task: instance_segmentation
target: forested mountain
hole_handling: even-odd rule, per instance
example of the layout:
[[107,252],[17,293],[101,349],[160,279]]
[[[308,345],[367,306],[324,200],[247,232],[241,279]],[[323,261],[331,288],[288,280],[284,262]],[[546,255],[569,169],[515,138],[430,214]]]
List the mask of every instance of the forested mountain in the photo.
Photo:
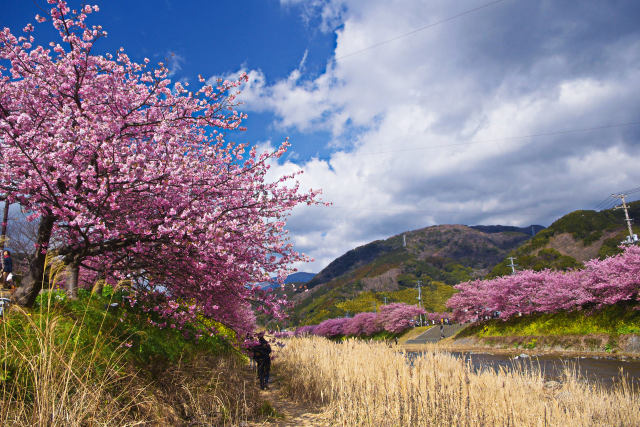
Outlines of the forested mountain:
[[511,251],[530,238],[532,231],[536,232],[544,228],[538,225],[521,228],[501,226],[488,226],[440,225],[402,233],[385,240],[375,241],[349,251],[332,262],[304,286],[297,289],[292,298],[296,303],[292,320],[297,323],[316,323],[327,318],[369,310],[385,301],[416,303],[418,294],[416,287],[418,283],[422,284],[422,304],[430,311],[444,311],[444,303],[454,292],[452,284],[484,276]]
[[[518,269],[525,269],[542,270],[547,268],[557,270],[564,270],[582,267],[584,262],[594,258],[601,258],[621,252],[619,245],[624,240],[628,233],[623,210],[608,209],[603,211],[579,210],[570,213],[562,217],[540,232],[534,237],[509,253],[506,257],[514,257]],[[506,258],[493,268],[487,277],[495,277],[510,273],[509,260]],[[630,217],[640,221],[640,201],[629,203],[629,213]],[[640,233],[640,225],[634,227],[634,233]]]

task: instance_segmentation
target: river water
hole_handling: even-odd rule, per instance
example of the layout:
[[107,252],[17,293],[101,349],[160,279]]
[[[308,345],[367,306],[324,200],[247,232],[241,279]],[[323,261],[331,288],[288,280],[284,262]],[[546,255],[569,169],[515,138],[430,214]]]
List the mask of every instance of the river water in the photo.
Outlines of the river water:
[[[612,358],[584,357],[563,357],[542,355],[529,357],[523,356],[512,356],[486,353],[464,352],[449,352],[454,356],[462,359],[469,363],[474,370],[489,369],[496,371],[503,369],[507,370],[533,367],[539,368],[547,380],[562,381],[564,371],[568,367],[575,371],[578,377],[591,383],[599,383],[605,386],[609,387],[621,381],[624,375],[634,387],[636,391],[640,391],[640,360],[636,359],[621,360]],[[411,360],[420,355],[420,352],[412,352],[407,354]]]

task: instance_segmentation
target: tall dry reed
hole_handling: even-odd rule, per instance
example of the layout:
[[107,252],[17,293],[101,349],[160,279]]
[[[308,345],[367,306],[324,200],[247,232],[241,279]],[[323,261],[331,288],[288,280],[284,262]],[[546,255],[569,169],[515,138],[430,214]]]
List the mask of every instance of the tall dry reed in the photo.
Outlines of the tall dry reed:
[[[80,348],[78,338],[83,325],[83,319],[72,324],[52,309],[53,293],[49,292],[47,297],[40,305],[40,310],[35,312],[27,311],[15,305],[0,321],[0,425],[74,426],[87,425],[135,425],[140,423],[134,414],[136,406],[148,406],[144,399],[142,387],[134,386],[134,377],[123,370],[122,353],[111,352],[108,359],[104,360],[103,348],[106,344],[103,336],[97,336],[91,348]],[[54,284],[59,281],[64,265],[54,261],[53,256],[47,256],[47,271],[49,283]]]
[[496,373],[490,369],[475,373],[465,362],[434,348],[410,361],[405,354],[381,344],[351,340],[341,343],[335,343],[322,338],[292,338],[277,356],[275,365],[278,375],[287,382],[287,389],[292,397],[326,403],[335,425],[352,426],[640,426],[640,395],[625,382],[613,390],[582,382],[568,369],[564,382],[559,384],[547,383],[537,369],[502,370]]
[[130,413],[134,406],[141,403],[142,389],[130,388],[132,377],[120,369],[117,355],[98,370],[94,358],[75,349],[73,338],[78,331],[71,330],[65,339],[61,340],[57,331],[59,316],[48,316],[41,325],[31,319],[30,313],[14,307],[11,316],[23,317],[20,333],[8,333],[6,323],[3,323],[3,336],[0,342],[0,356],[3,360],[0,387],[0,425],[36,425],[41,426],[62,425],[69,426],[92,425],[127,425],[136,424]]

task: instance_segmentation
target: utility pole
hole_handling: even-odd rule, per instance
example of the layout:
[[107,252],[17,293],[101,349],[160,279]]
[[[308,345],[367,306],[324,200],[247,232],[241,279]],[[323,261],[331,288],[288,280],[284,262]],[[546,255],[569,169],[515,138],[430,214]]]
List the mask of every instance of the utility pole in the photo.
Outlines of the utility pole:
[[506,258],[510,260],[510,264],[508,264],[509,268],[510,266],[512,270],[512,274],[515,274],[516,270],[515,269],[516,265],[514,263],[514,257],[507,257],[509,258]]
[[625,220],[627,224],[629,235],[624,243],[628,243],[630,244],[638,241],[638,237],[633,232],[631,223],[633,220],[629,216],[628,212],[628,208],[625,198],[628,196],[625,194],[612,194],[612,197],[619,198],[622,202],[622,206],[617,206],[613,209],[623,209],[625,213]]
[[[419,280],[417,281],[418,293],[418,298],[417,296],[418,302],[418,308],[422,308],[421,305],[421,287],[422,283],[421,280]],[[422,317],[422,315],[420,315],[420,326],[423,326]]]

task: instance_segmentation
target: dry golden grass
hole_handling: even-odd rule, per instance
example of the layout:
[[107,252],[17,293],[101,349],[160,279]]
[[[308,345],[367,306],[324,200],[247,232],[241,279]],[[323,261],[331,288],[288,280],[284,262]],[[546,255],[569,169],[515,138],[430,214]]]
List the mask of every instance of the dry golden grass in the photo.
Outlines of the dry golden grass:
[[97,374],[92,358],[85,359],[78,357],[79,353],[74,347],[75,343],[70,339],[60,342],[55,333],[58,317],[52,316],[37,323],[32,320],[29,313],[17,307],[13,307],[12,316],[23,317],[23,324],[29,339],[9,340],[5,322],[2,326],[2,337],[0,341],[0,355],[2,359],[0,390],[0,425],[37,425],[41,426],[60,425],[70,426],[89,425],[135,425],[140,423],[131,418],[132,409],[138,404],[144,405],[143,388],[135,386],[133,376],[123,373],[117,355]]
[[353,340],[335,344],[320,337],[288,339],[287,346],[278,353],[275,364],[279,376],[288,382],[287,391],[292,397],[326,403],[334,425],[351,426],[631,426],[640,426],[640,395],[626,383],[612,390],[580,382],[568,369],[563,383],[546,382],[540,373],[530,369],[495,373],[491,371],[474,372],[464,362],[434,348],[409,363],[406,355],[384,345]]
[[[49,292],[46,300],[42,302],[39,312],[31,312],[14,305],[0,322],[0,425],[33,426],[61,426],[206,425],[236,425],[249,419],[260,418],[259,409],[261,403],[254,376],[245,371],[243,360],[232,353],[210,354],[191,354],[188,361],[167,365],[163,364],[135,367],[125,360],[124,352],[108,344],[113,339],[103,327],[104,317],[91,345],[79,344],[80,331],[87,327],[85,315],[76,322],[52,309],[53,293]],[[48,265],[49,283],[58,283],[65,265],[53,262],[50,255],[47,260]]]

